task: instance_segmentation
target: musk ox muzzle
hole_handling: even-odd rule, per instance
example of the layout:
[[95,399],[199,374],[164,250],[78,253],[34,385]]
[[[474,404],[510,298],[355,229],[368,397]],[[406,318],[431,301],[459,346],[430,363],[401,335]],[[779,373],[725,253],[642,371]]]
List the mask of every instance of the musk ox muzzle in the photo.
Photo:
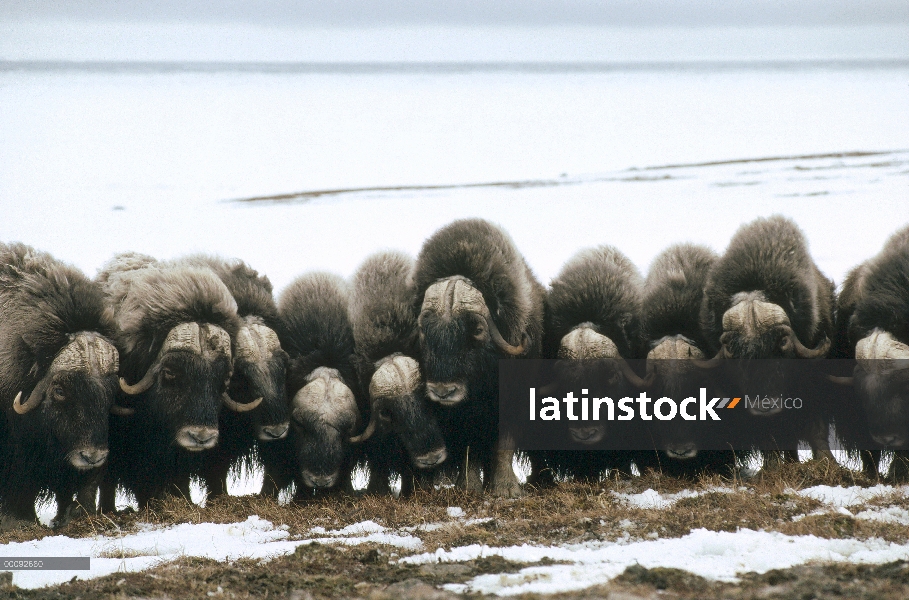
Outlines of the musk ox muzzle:
[[72,451],[67,454],[67,459],[71,466],[80,471],[84,471],[96,468],[101,466],[105,463],[109,453],[108,448],[88,447],[83,447]]
[[[119,354],[115,347],[107,340],[93,332],[80,332],[69,336],[69,342],[54,358],[46,374],[36,385],[25,402],[21,402],[23,394],[20,390],[13,401],[13,409],[18,414],[23,415],[38,407],[44,400],[46,395],[51,388],[54,378],[64,372],[70,371],[84,374],[94,378],[103,378],[115,375],[119,369]],[[124,409],[112,406],[111,410]]]
[[583,445],[591,445],[601,442],[605,436],[605,427],[601,425],[589,425],[581,427],[573,426],[568,427],[571,441]]
[[212,448],[217,444],[219,433],[217,428],[202,426],[187,426],[182,428],[177,432],[176,439],[177,443],[184,449],[193,452],[208,450]]

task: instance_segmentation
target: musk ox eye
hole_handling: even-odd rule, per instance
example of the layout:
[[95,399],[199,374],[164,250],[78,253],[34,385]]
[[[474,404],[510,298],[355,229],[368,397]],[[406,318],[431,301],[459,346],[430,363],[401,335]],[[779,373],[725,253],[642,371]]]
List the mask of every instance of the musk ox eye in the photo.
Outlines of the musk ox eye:
[[382,420],[387,421],[392,421],[393,416],[392,415],[392,414],[389,410],[385,409],[380,409],[379,412],[379,416]]
[[472,335],[479,340],[483,340],[486,334],[486,330],[484,326],[480,325],[476,325]]
[[792,342],[790,336],[784,335],[779,342],[779,346],[780,350],[785,351],[789,350],[792,346]]
[[176,373],[170,369],[164,368],[162,371],[162,376],[163,380],[167,382],[173,382],[176,378]]
[[53,400],[57,401],[61,401],[65,399],[65,392],[61,386],[55,386],[52,390],[52,394]]

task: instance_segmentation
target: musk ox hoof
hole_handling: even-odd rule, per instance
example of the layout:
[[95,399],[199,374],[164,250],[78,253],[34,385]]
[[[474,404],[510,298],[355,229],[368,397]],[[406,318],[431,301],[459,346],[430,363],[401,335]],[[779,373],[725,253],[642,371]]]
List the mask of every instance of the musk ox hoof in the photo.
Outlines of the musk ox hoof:
[[514,481],[497,482],[493,483],[491,490],[492,495],[499,498],[519,498],[524,496],[525,492],[519,482],[515,479]]
[[67,525],[71,522],[88,514],[88,512],[80,505],[76,503],[72,503],[64,509],[59,511],[50,524],[51,529],[58,529]]

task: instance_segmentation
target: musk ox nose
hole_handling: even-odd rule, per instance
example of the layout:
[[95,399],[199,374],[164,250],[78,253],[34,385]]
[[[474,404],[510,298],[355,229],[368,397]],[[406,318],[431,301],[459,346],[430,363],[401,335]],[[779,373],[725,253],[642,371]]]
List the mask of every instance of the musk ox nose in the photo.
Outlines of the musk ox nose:
[[602,440],[605,434],[603,427],[570,427],[569,431],[572,441],[583,444],[593,444]]
[[90,469],[98,467],[104,464],[109,453],[108,449],[90,448],[79,450],[71,455],[70,461],[73,466],[78,469]]
[[414,458],[413,459],[414,464],[419,468],[430,468],[445,461],[447,457],[447,449],[443,447],[443,448],[436,450]]
[[463,400],[466,395],[466,387],[463,383],[448,382],[444,383],[434,382],[426,382],[426,390],[428,398],[443,405],[453,405]]
[[693,443],[689,443],[685,444],[679,444],[670,446],[666,448],[666,453],[670,458],[679,459],[688,459],[696,457],[698,452],[696,445]]
[[301,473],[303,481],[308,487],[317,488],[329,488],[334,485],[338,478],[338,472],[328,475],[317,475],[305,470]]
[[282,439],[287,436],[289,429],[289,422],[285,422],[273,425],[263,426],[259,429],[258,438],[261,441],[274,441]]
[[213,448],[217,442],[219,433],[217,428],[201,426],[188,426],[181,429],[177,435],[177,441],[180,446],[189,451],[200,451]]
[[902,448],[906,443],[906,439],[904,436],[897,434],[890,434],[888,435],[871,435],[875,442],[886,448]]

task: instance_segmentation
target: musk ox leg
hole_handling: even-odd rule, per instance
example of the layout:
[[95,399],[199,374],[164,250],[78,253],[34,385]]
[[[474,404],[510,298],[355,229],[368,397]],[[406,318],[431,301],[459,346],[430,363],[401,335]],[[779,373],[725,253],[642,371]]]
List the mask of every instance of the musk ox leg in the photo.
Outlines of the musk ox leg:
[[877,481],[880,477],[879,469],[882,451],[878,450],[864,450],[859,452],[862,464],[862,471],[865,475],[867,477],[873,481]]
[[366,490],[368,494],[383,495],[387,495],[391,494],[391,489],[389,481],[391,473],[387,465],[377,464],[369,466],[369,482]]
[[532,487],[541,488],[546,488],[556,486],[554,469],[547,463],[546,457],[547,455],[545,451],[534,451],[527,453],[531,464],[531,472],[526,483]]
[[909,451],[903,450],[894,451],[893,459],[888,472],[888,478],[891,482],[900,483],[904,483],[909,482]]
[[207,497],[212,498],[220,496],[225,496],[228,494],[227,483],[228,473],[230,466],[230,462],[229,458],[223,457],[219,457],[207,465],[202,477],[205,482],[207,490]]
[[456,484],[458,488],[475,493],[482,493],[483,487],[481,477],[481,465],[476,456],[471,459],[470,447],[468,447],[462,460]]
[[490,490],[494,496],[508,498],[515,498],[525,495],[513,467],[513,462],[515,451],[514,439],[510,435],[500,436],[497,442],[493,459]]
[[100,509],[102,513],[112,513],[116,512],[116,483],[105,478],[101,482],[99,486],[100,494]]
[[812,450],[813,459],[828,461],[833,465],[837,464],[829,446],[829,424],[827,420],[821,416],[817,416],[808,423],[806,428],[805,437]]
[[64,526],[73,520],[83,516],[97,514],[97,498],[101,473],[87,480],[78,490],[74,500],[65,501],[72,496],[64,490],[55,490],[58,506],[57,514],[51,522],[51,527],[56,529]]

